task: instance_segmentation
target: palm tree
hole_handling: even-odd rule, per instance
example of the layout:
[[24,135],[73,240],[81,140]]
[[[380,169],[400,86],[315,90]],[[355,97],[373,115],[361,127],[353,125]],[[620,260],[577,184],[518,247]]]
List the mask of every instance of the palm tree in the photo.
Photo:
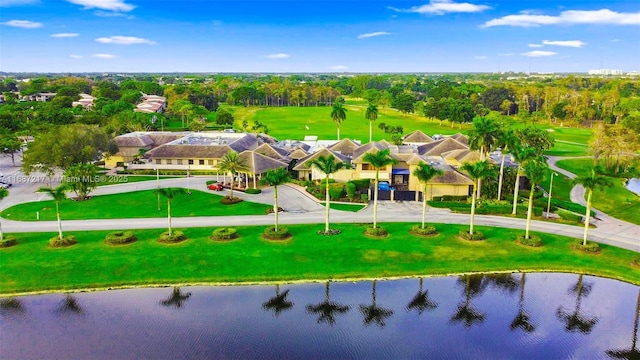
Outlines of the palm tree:
[[[5,188],[0,188],[0,200],[2,200],[3,199],[9,195],[9,191]],[[1,223],[0,225],[0,241],[4,240],[4,236],[2,230]]]
[[159,188],[154,190],[159,194],[167,199],[167,203],[168,207],[167,206],[168,222],[168,236],[172,236],[171,213],[171,203],[175,196],[179,194],[183,194],[187,192],[182,188]]
[[276,295],[270,298],[269,300],[262,304],[263,309],[273,311],[276,317],[282,312],[290,309],[293,307],[294,303],[288,300],[287,298],[289,291],[288,289],[281,293],[280,290],[279,285],[276,284]]
[[326,323],[332,326],[335,324],[335,318],[336,314],[343,314],[349,311],[350,307],[346,305],[339,304],[330,300],[330,283],[331,282],[327,281],[325,287],[325,300],[317,305],[306,305],[306,312],[311,313],[318,314],[318,323]]
[[369,120],[369,142],[372,142],[372,123],[377,120],[378,116],[378,109],[376,105],[370,103],[367,108],[365,112],[365,118]]
[[522,272],[521,276],[520,287],[520,296],[518,309],[518,313],[510,325],[510,328],[512,331],[518,328],[522,328],[525,332],[530,333],[535,330],[535,325],[531,323],[529,316],[524,309],[524,300],[525,278],[526,274]]
[[546,159],[542,158],[542,159],[533,160],[526,163],[524,167],[524,172],[530,183],[530,191],[528,205],[528,209],[525,233],[525,239],[529,239],[529,234],[532,215],[533,209],[533,198],[536,185],[542,182],[548,169],[548,166],[546,162]]
[[491,166],[487,160],[474,163],[465,163],[460,169],[466,172],[473,181],[472,202],[470,221],[470,227],[469,234],[472,235],[474,234],[474,221],[476,202],[476,196],[478,184],[480,179],[487,178],[493,176],[494,170]]
[[592,198],[593,191],[597,189],[602,189],[610,187],[614,184],[606,177],[599,174],[592,167],[590,174],[591,175],[578,177],[574,180],[574,184],[578,184],[583,186],[588,192],[587,197],[587,204],[585,218],[585,223],[583,241],[583,246],[586,246],[591,214]]
[[514,132],[510,129],[506,129],[500,133],[497,140],[495,144],[496,146],[501,148],[501,161],[499,177],[498,190],[498,194],[497,199],[501,201],[502,191],[502,187],[504,176],[504,166],[506,157],[509,152],[517,146],[518,140]]
[[372,280],[372,303],[369,305],[360,305],[360,311],[364,318],[364,325],[369,325],[375,323],[380,327],[385,327],[385,321],[388,317],[392,316],[394,312],[393,310],[378,306],[376,303],[376,280]]
[[178,309],[182,307],[186,301],[190,298],[191,294],[190,292],[186,293],[182,293],[180,290],[180,287],[174,287],[171,295],[167,299],[160,301],[160,304],[167,307],[174,307]]
[[625,359],[634,360],[640,359],[640,351],[636,347],[638,335],[638,329],[640,317],[640,288],[639,291],[636,306],[634,324],[631,348],[628,350],[624,349],[620,350],[607,350],[607,355],[613,358]]
[[429,298],[428,294],[428,290],[423,291],[423,280],[421,277],[419,280],[419,289],[418,293],[417,293],[406,307],[407,311],[413,310],[414,309],[420,314],[426,310],[432,310],[438,307],[438,304]]
[[277,233],[278,229],[278,190],[277,192],[278,185],[281,185],[290,182],[291,178],[289,173],[286,168],[279,168],[272,170],[268,170],[264,176],[260,180],[261,184],[275,187],[274,188],[274,206],[275,224],[274,228]]
[[512,215],[516,215],[517,209],[518,194],[520,182],[520,177],[523,165],[526,162],[537,157],[535,149],[528,147],[523,147],[520,146],[513,148],[511,153],[513,158],[518,164],[516,172],[516,176],[514,190],[514,195],[513,204]]
[[375,153],[368,153],[364,155],[363,160],[371,165],[376,170],[375,174],[374,189],[374,195],[373,218],[373,228],[375,229],[377,226],[377,207],[378,193],[379,173],[380,169],[387,167],[389,165],[396,164],[397,160],[391,157],[389,149],[380,150]]
[[346,118],[346,114],[347,110],[343,105],[341,102],[335,102],[333,105],[332,110],[330,115],[334,122],[336,123],[337,127],[337,139],[340,140],[340,128],[341,124]]
[[[480,117],[473,120],[473,128],[468,132],[469,144],[470,149],[480,151],[480,160],[484,161],[487,155],[495,144],[498,138],[500,132],[498,124],[496,121],[485,117]],[[481,196],[481,179],[478,180],[477,197]]]
[[229,150],[223,157],[218,167],[222,171],[231,175],[230,199],[233,199],[234,179],[236,173],[242,171],[246,170],[246,164],[242,161],[241,161],[237,152],[233,150]]
[[66,199],[66,192],[68,189],[67,183],[63,183],[55,188],[45,187],[41,187],[37,192],[43,192],[48,194],[52,197],[55,202],[56,206],[56,210],[57,222],[58,226],[59,240],[61,241],[63,240],[63,236],[61,223],[60,206],[61,202]]
[[425,226],[426,209],[427,201],[427,186],[429,181],[435,176],[443,174],[442,170],[437,169],[426,163],[420,162],[415,170],[414,169],[413,175],[417,177],[419,181],[423,184],[423,195],[422,218],[422,224],[421,226],[424,230]]
[[340,161],[336,161],[335,157],[331,155],[321,156],[308,162],[308,167],[317,169],[325,174],[326,197],[325,212],[325,233],[328,234],[330,230],[329,227],[330,203],[329,178],[330,175],[342,169],[348,167],[346,163]]
[[563,307],[558,308],[556,315],[559,319],[565,323],[565,329],[570,332],[575,332],[577,331],[586,334],[590,333],[599,319],[596,317],[590,317],[581,313],[580,306],[581,308],[581,300],[583,296],[588,296],[592,289],[592,284],[583,282],[583,275],[580,273],[578,281],[569,291],[576,294],[576,303],[575,310],[571,313],[565,311]]

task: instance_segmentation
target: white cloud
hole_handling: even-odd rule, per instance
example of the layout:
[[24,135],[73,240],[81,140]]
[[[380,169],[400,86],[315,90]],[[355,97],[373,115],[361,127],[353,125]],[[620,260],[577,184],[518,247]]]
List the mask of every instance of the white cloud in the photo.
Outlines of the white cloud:
[[155,42],[147,39],[135,37],[125,36],[113,36],[109,37],[105,37],[94,39],[98,42],[108,44],[126,45],[141,44],[147,44],[152,45],[156,44]]
[[565,47],[569,47],[580,48],[586,45],[588,45],[584,42],[579,40],[577,40],[557,41],[543,40],[542,44],[547,45],[560,46]]
[[276,53],[274,54],[269,54],[264,56],[265,58],[272,59],[285,59],[290,57],[290,55],[285,53]]
[[609,41],[613,42],[621,42],[624,40],[618,39],[613,39]]
[[529,57],[545,57],[557,55],[557,53],[555,52],[549,51],[545,51],[535,50],[537,51],[532,51],[524,53],[521,54],[521,55]]
[[362,34],[357,36],[358,39],[363,39],[367,38],[381,36],[390,35],[392,34],[388,32],[384,32],[380,31],[381,32],[375,32]]
[[113,11],[118,11],[127,12],[132,10],[136,7],[121,0],[66,0],[69,2],[78,5],[84,6],[85,9],[93,9],[91,8]]
[[347,70],[348,68],[347,66],[341,65],[334,65],[336,66],[331,66],[330,69],[335,70]]
[[540,44],[535,44],[531,43],[533,44],[528,44],[528,47],[533,48],[540,48],[544,46]]
[[94,12],[94,15],[101,17],[125,17],[128,19],[134,19],[135,17],[131,15],[124,14],[119,12],[115,12],[98,10]]
[[106,59],[111,59],[116,58],[116,56],[111,54],[105,54],[101,53],[99,54],[95,54],[91,56],[95,58]]
[[38,0],[0,0],[0,7],[5,7],[18,6],[27,5],[39,2]]
[[481,55],[477,55],[479,56],[474,56],[474,59],[479,60],[486,60],[487,58],[487,56]]
[[79,35],[78,33],[56,33],[56,34],[49,35],[54,38],[68,38],[80,36]]
[[516,55],[513,53],[499,53],[498,56],[502,56],[507,57]]
[[82,59],[83,57],[84,56],[73,54],[69,55],[69,58],[76,59]]
[[389,9],[399,12],[404,12],[426,14],[431,14],[442,15],[446,13],[470,13],[481,12],[485,10],[491,9],[491,7],[486,5],[478,5],[465,2],[463,3],[457,3],[450,0],[431,0],[429,4],[419,6],[415,6],[408,9],[402,9],[391,7]]
[[640,25],[640,12],[632,13],[622,13],[606,9],[598,10],[571,10],[563,11],[557,16],[537,14],[532,14],[528,12],[523,12],[516,15],[509,15],[487,21],[482,27],[504,26],[527,27],[538,27],[544,25],[551,25],[564,24],[568,25],[581,24],[601,24],[624,25]]
[[25,20],[9,20],[11,21],[2,22],[1,24],[8,26],[29,29],[39,28],[43,26],[42,23]]

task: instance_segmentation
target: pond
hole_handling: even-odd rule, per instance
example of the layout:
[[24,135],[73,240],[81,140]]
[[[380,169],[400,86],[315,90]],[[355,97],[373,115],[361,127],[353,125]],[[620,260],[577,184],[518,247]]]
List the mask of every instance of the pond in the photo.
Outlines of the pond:
[[633,178],[627,181],[626,188],[632,192],[638,195],[640,195],[640,179],[638,178]]
[[640,287],[613,280],[573,274],[534,273],[528,274],[485,275],[380,281],[314,283],[274,286],[255,286],[148,288],[72,294],[51,294],[3,299],[0,311],[0,358],[95,359],[152,358],[159,359],[206,358],[326,359],[433,358],[528,359],[569,358],[637,358],[636,342],[640,301]]

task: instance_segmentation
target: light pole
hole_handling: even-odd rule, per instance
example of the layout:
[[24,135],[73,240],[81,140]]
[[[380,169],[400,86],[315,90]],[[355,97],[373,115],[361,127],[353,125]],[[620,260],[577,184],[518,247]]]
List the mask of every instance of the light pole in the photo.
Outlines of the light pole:
[[553,182],[554,177],[558,175],[556,172],[552,172],[554,173],[551,173],[550,185],[548,203],[546,217],[548,220],[550,209],[552,192]]

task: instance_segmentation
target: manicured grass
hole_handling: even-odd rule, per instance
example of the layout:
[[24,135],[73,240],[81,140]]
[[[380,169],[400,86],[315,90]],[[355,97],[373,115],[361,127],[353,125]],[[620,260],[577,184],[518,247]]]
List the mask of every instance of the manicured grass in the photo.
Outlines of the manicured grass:
[[557,140],[573,143],[583,144],[587,145],[592,135],[591,129],[562,127],[545,124],[544,127],[548,129],[552,129],[554,131],[550,131],[551,135]]
[[[60,208],[62,220],[105,219],[138,218],[167,217],[167,200],[161,197],[161,211],[157,210],[157,196],[153,190],[140,191],[109,195],[97,196],[86,201],[78,202],[68,199],[62,202]],[[172,202],[172,216],[176,217],[199,216],[218,216],[251,215],[265,214],[270,205],[260,204],[247,201],[232,205],[223,205],[219,203],[222,196],[195,190],[190,194],[177,195]],[[40,220],[56,220],[55,209],[55,204],[52,200],[19,204],[2,211],[0,216],[10,220],[31,221],[36,221],[36,212],[40,212]]]
[[[613,187],[602,190],[595,190],[593,196],[593,206],[599,210],[613,217],[636,224],[640,224],[640,197],[625,188],[623,180],[621,179],[610,177]],[[587,175],[593,163],[592,159],[570,159],[557,161],[557,166],[580,176]]]
[[[571,189],[573,188],[573,183],[571,179],[559,173],[558,172],[553,181],[552,198],[567,201],[571,201],[570,196]],[[548,169],[544,179],[540,185],[542,187],[548,192],[550,187],[550,175],[555,171]]]
[[[330,203],[330,208],[334,210],[348,211],[352,212],[356,212],[364,208],[367,205],[361,204],[355,204],[335,203]],[[325,202],[320,202],[321,205],[326,206]]]
[[588,155],[590,150],[586,144],[579,144],[567,142],[560,140],[556,140],[555,145],[553,148],[545,152],[546,155],[555,156],[584,156]]
[[[147,181],[157,181],[156,176],[146,175],[103,175],[106,177],[104,181],[97,182],[97,186],[112,185],[128,183],[140,182]],[[173,178],[177,178],[180,176],[160,176],[159,178],[160,180]]]
[[514,239],[523,230],[477,227],[489,239],[483,242],[465,242],[457,238],[458,232],[467,226],[435,224],[440,235],[427,239],[409,235],[411,224],[404,223],[382,224],[391,234],[385,239],[371,239],[362,234],[367,224],[335,224],[343,232],[339,235],[326,237],[315,234],[323,225],[297,225],[287,226],[294,238],[282,242],[262,240],[260,236],[265,227],[237,227],[239,239],[231,242],[217,242],[209,240],[213,228],[199,228],[183,229],[188,239],[180,244],[166,245],[156,241],[162,229],[134,230],[138,240],[133,244],[111,247],[103,242],[107,231],[69,232],[77,237],[78,244],[69,248],[59,249],[48,248],[47,241],[54,233],[31,233],[17,234],[19,241],[17,246],[0,250],[0,293],[5,294],[34,291],[59,290],[154,284],[177,284],[181,283],[287,281],[311,279],[337,279],[424,275],[440,275],[457,273],[503,271],[567,271],[604,276],[640,284],[640,269],[631,267],[630,262],[638,253],[602,244],[602,254],[588,255],[570,249],[572,239],[548,234],[538,234],[544,243],[542,248],[529,248],[515,244]]

